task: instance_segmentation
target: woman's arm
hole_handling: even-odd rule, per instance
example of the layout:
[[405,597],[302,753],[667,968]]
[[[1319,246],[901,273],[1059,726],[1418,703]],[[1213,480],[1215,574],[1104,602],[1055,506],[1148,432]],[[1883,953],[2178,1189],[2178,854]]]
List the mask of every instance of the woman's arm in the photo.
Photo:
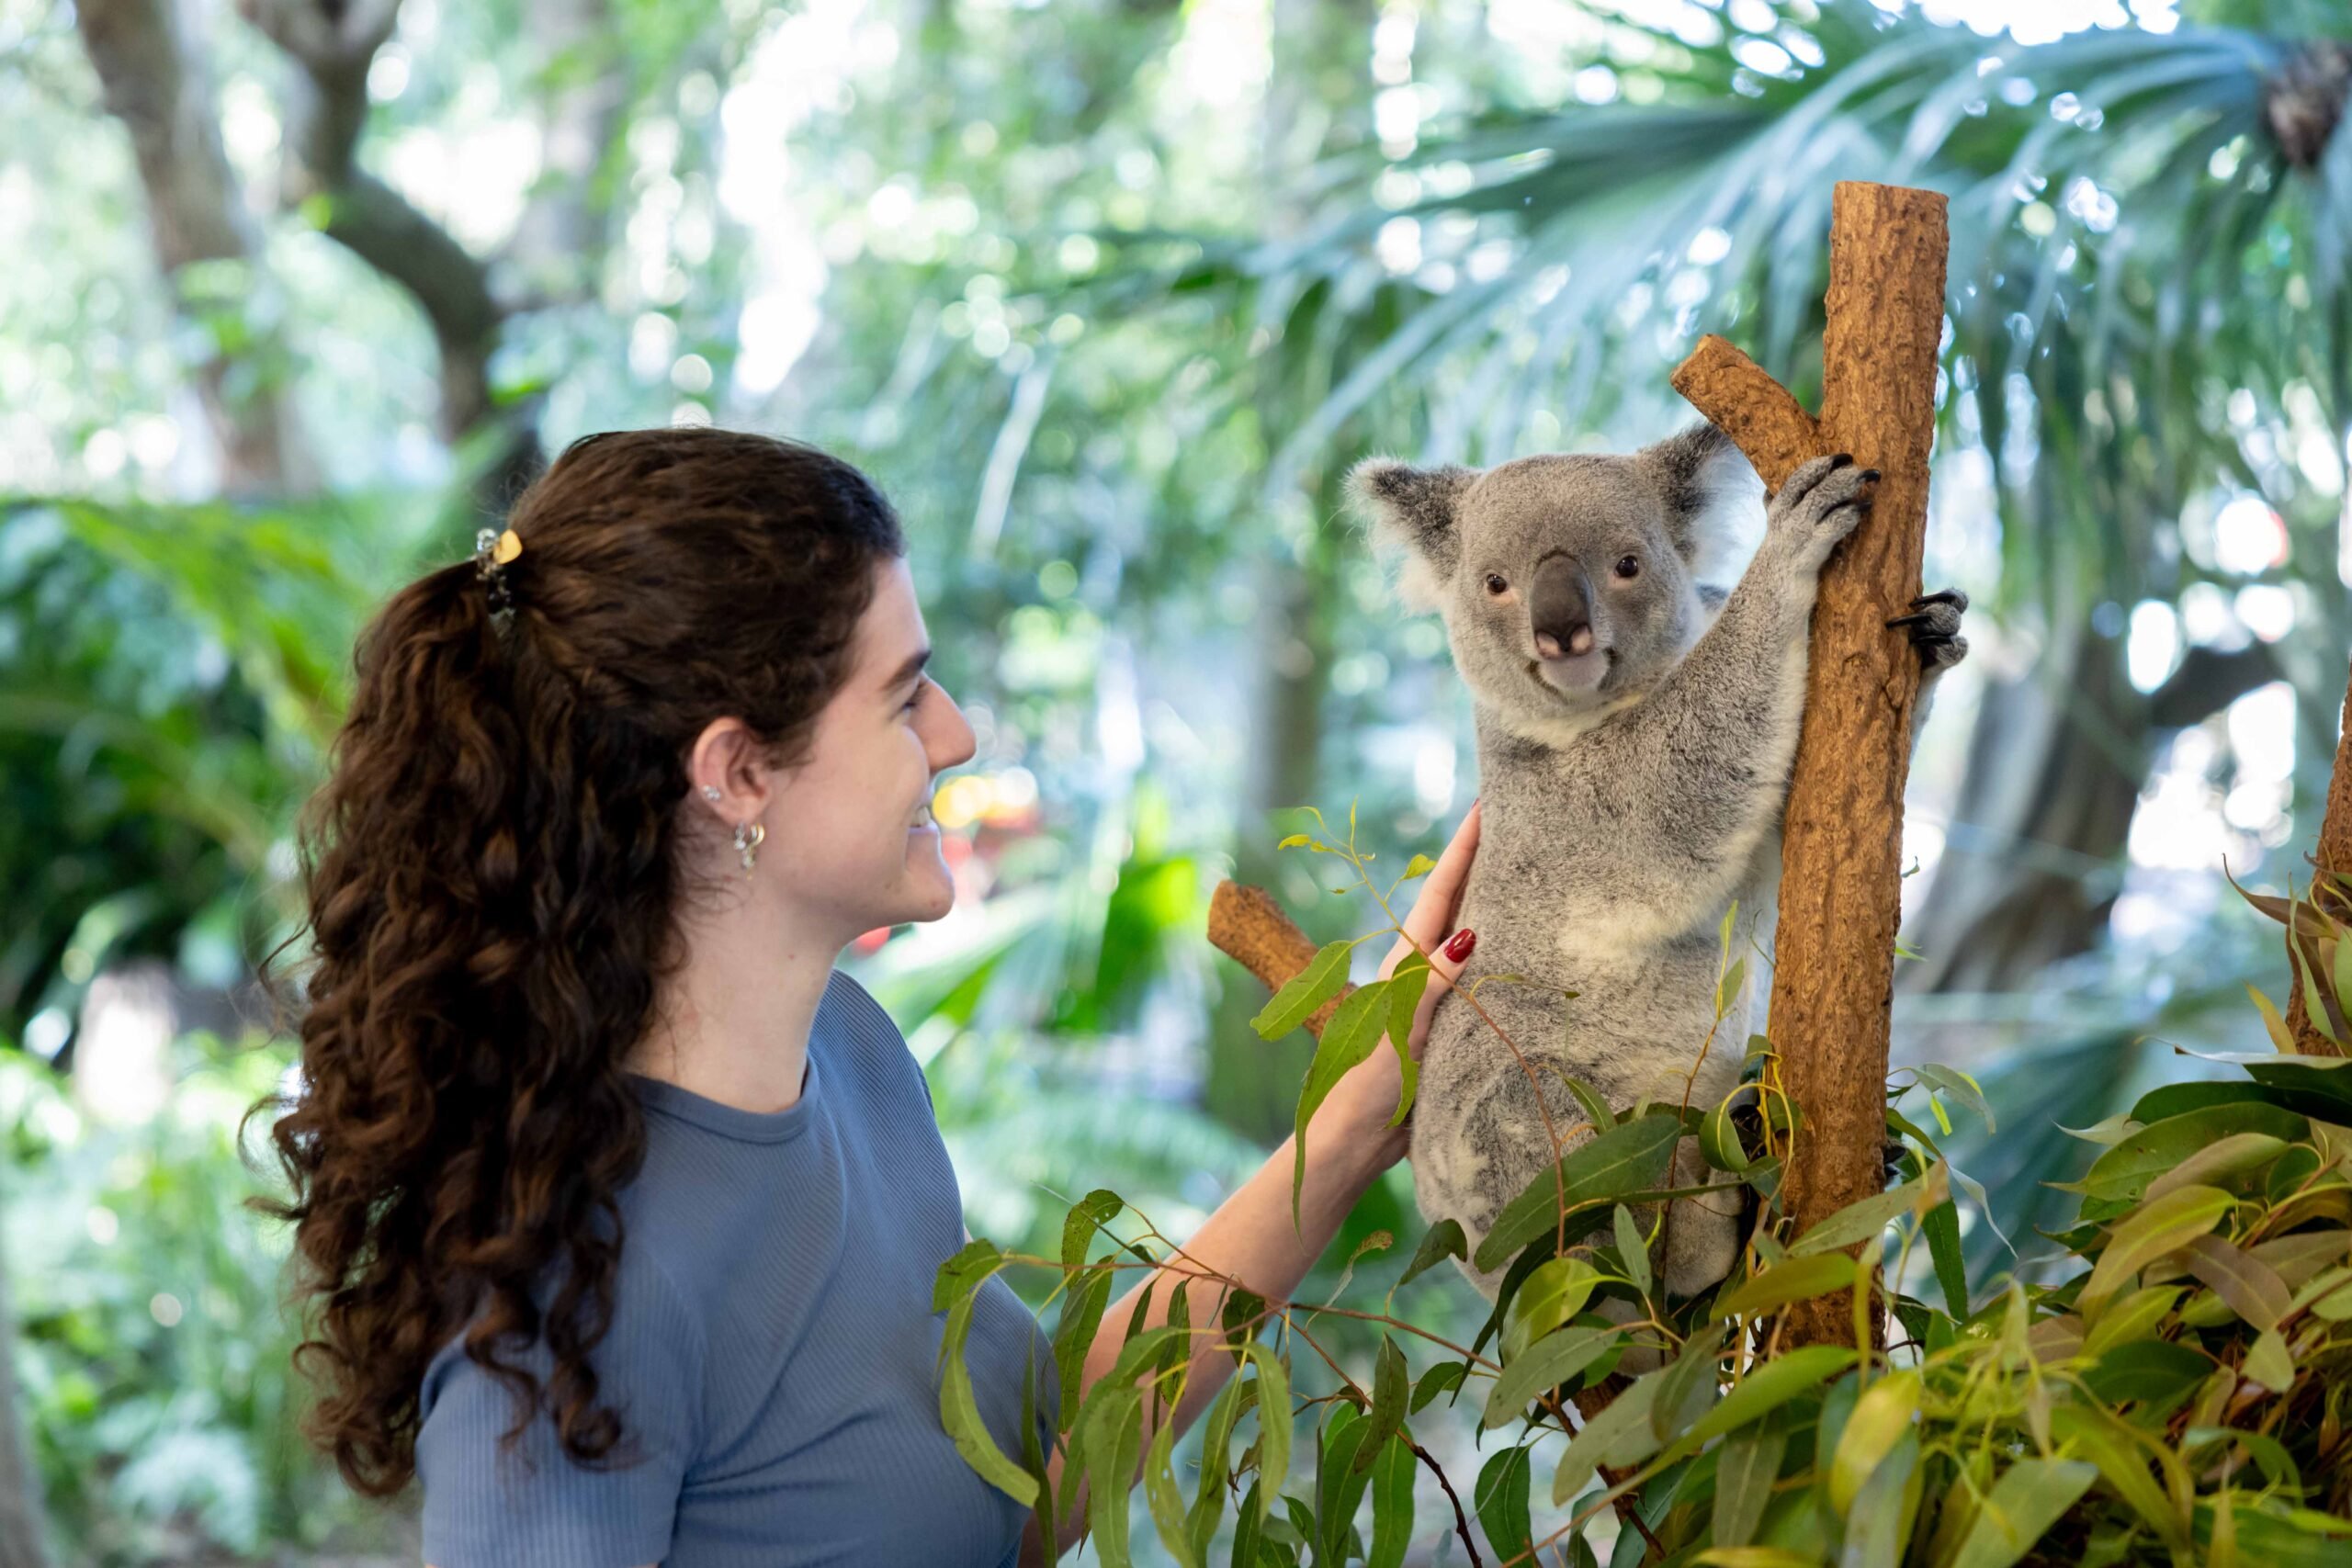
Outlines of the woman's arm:
[[[1402,1078],[1394,1044],[1385,1037],[1363,1060],[1340,1077],[1311,1117],[1295,1230],[1291,1216],[1296,1136],[1286,1138],[1246,1184],[1224,1203],[1174,1258],[1107,1308],[1081,1367],[1081,1392],[1114,1366],[1146,1284],[1151,1285],[1149,1311],[1137,1333],[1162,1325],[1176,1282],[1196,1273],[1219,1274],[1270,1303],[1287,1301],[1367,1187],[1408,1155],[1410,1125],[1389,1127],[1400,1100]],[[1462,974],[1476,937],[1465,930],[1448,942],[1482,828],[1478,805],[1475,801],[1422,886],[1379,974],[1387,980],[1408,953],[1426,953],[1432,972],[1408,1032],[1407,1050],[1419,1061],[1436,1003]],[[1204,1333],[1187,1371],[1184,1394],[1171,1413],[1172,1438],[1180,1438],[1216,1396],[1237,1362]],[[1089,1485],[1082,1482],[1068,1498],[1059,1495],[1065,1457],[1058,1447],[1048,1458],[1048,1473],[1057,1490],[1057,1540],[1068,1543],[1086,1516]],[[1219,1325],[1227,1290],[1216,1280],[1189,1280],[1188,1317],[1195,1326]],[[1034,1511],[1023,1529],[1021,1568],[1048,1568]],[[1141,1452],[1148,1454],[1159,1425],[1148,1399],[1144,1403]],[[1122,1484],[1130,1491],[1141,1473],[1140,1465]]]
[[[1271,1303],[1287,1299],[1328,1246],[1337,1228],[1383,1168],[1364,1154],[1361,1140],[1342,1137],[1320,1111],[1309,1122],[1305,1183],[1300,1194],[1298,1231],[1292,1228],[1291,1200],[1295,1137],[1285,1139],[1255,1174],[1220,1206],[1166,1268],[1153,1271],[1106,1310],[1083,1363],[1081,1388],[1088,1388],[1115,1363],[1146,1283],[1152,1285],[1149,1309],[1140,1331],[1162,1325],[1175,1284],[1193,1271],[1210,1271],[1232,1278]],[[1189,1368],[1183,1396],[1171,1414],[1179,1438],[1215,1398],[1237,1363],[1209,1335],[1202,1336]],[[1057,1508],[1057,1538],[1067,1551],[1086,1514],[1090,1478],[1081,1481],[1070,1497],[1059,1495],[1065,1456],[1058,1448],[1047,1461]],[[1218,1324],[1227,1291],[1221,1283],[1194,1279],[1187,1291],[1189,1320],[1195,1325]],[[1047,1562],[1034,1513],[1023,1529],[1022,1568],[1044,1568]],[[1148,1452],[1158,1425],[1148,1398],[1143,1411],[1142,1451]],[[1125,1483],[1130,1489],[1141,1474],[1140,1466]]]

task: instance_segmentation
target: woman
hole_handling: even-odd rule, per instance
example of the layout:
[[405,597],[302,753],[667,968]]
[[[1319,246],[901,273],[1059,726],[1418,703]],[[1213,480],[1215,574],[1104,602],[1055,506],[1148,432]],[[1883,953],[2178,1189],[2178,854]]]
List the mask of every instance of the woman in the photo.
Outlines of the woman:
[[[575,442],[516,502],[504,535],[400,591],[359,640],[356,697],[304,828],[312,966],[300,1007],[301,1090],[275,1128],[315,1332],[298,1355],[324,1386],[309,1427],[357,1490],[383,1496],[422,1482],[424,1559],[435,1568],[726,1568],[811,1562],[993,1564],[1043,1560],[1034,1522],[962,1460],[938,1416],[935,1269],[964,1241],[958,1192],[919,1068],[891,1021],[834,960],[863,931],[947,913],[954,890],[927,808],[939,773],[974,755],[972,729],[922,668],[930,649],[892,509],[856,469],[808,447],[748,434],[684,428],[602,434]],[[1292,1232],[1287,1145],[1202,1228],[1187,1253],[1269,1299],[1287,1297],[1366,1184],[1405,1154],[1395,1053],[1382,1048],[1338,1086],[1310,1128],[1303,1235]],[[1023,1369],[1035,1355],[1040,1448],[1051,1451],[1059,1391],[1049,1344],[1001,1278],[983,1288],[967,1348],[984,1421],[1018,1455]],[[1425,951],[1443,933],[1476,837],[1474,807],[1406,923]],[[1114,1360],[1141,1286],[1106,1312],[1083,1371],[1089,1383]],[[1178,1423],[1204,1407],[1231,1363],[1204,1349]],[[1469,953],[1466,932],[1433,961],[1451,978]]]

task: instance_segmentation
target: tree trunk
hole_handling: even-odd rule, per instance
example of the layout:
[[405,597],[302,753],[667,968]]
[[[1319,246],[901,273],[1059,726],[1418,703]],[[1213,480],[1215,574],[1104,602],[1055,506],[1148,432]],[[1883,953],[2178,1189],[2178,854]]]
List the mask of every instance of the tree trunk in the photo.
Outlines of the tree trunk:
[[[107,107],[130,134],[146,202],[154,254],[178,312],[187,317],[189,269],[204,263],[232,263],[252,271],[260,267],[258,242],[239,195],[219,128],[207,58],[198,40],[187,35],[175,0],[81,0],[74,13]],[[309,488],[315,479],[292,433],[293,420],[274,376],[264,373],[243,393],[232,388],[230,355],[215,350],[196,369],[196,388],[220,455],[220,491],[231,496],[278,495]],[[237,296],[254,292],[250,277],[236,286]]]
[[[1822,412],[1816,426],[1776,383],[1722,340],[1710,337],[1673,377],[1677,389],[1736,439],[1770,488],[1777,489],[1802,457],[1843,451],[1884,474],[1870,513],[1823,568],[1813,621],[1804,714],[1784,818],[1782,874],[1769,1025],[1782,1086],[1804,1114],[1781,1194],[1798,1233],[1883,1187],[1884,1087],[1900,883],[1900,827],[1918,666],[1905,637],[1883,625],[1919,592],[1948,235],[1945,197],[1933,192],[1847,181],[1834,187]],[[1851,1333],[1845,1302],[1836,1296],[1792,1309],[1789,1325],[1795,1343],[1831,1341]]]
[[[2352,874],[2352,682],[2348,682],[2346,697],[2340,717],[2339,738],[2314,860],[2315,866],[2322,872]],[[2308,1055],[2331,1055],[2343,1054],[2311,1022],[2300,986],[2290,983],[2288,1021],[2299,1051]],[[2313,897],[2340,919],[2352,919],[2352,899],[2323,881],[2313,884]],[[2323,969],[2320,983],[2328,984]]]
[[40,1489],[18,1422],[13,1359],[14,1333],[5,1256],[0,1254],[0,1568],[40,1568],[47,1562],[42,1544]]
[[[1276,858],[1272,843],[1299,825],[1277,818],[1274,812],[1315,801],[1324,697],[1331,660],[1330,621],[1339,586],[1337,550],[1320,525],[1339,509],[1322,504],[1325,474],[1317,470],[1303,477],[1302,487],[1318,526],[1300,562],[1270,545],[1262,549],[1253,574],[1257,607],[1248,667],[1257,671],[1245,746],[1248,771],[1235,829],[1236,878],[1279,890],[1290,868]],[[1279,41],[1261,114],[1259,163],[1262,190],[1288,193],[1320,153],[1331,118],[1326,96],[1361,85],[1363,73],[1335,71],[1335,61],[1360,62],[1369,48],[1372,16],[1355,6],[1321,6],[1314,0],[1275,0],[1272,33]],[[1204,1097],[1205,1110],[1239,1134],[1273,1143],[1290,1132],[1305,1064],[1257,1037],[1249,1021],[1263,1004],[1247,987],[1227,987],[1211,1014]],[[1269,207],[1268,238],[1294,236],[1303,229],[1305,202],[1278,199]],[[1277,429],[1286,415],[1271,390],[1260,400],[1268,430]]]

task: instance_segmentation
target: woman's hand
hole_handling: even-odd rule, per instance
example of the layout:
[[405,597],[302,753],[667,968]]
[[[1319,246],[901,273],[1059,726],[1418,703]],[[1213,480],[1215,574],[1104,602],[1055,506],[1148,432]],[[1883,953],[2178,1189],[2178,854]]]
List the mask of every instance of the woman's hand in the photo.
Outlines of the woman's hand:
[[[1436,864],[1422,882],[1419,897],[1401,924],[1406,936],[1396,943],[1378,973],[1385,980],[1417,949],[1429,953],[1432,976],[1416,1011],[1407,1045],[1416,1064],[1419,1061],[1435,1006],[1464,966],[1476,939],[1472,931],[1451,932],[1480,833],[1480,806],[1475,801]],[[1339,1080],[1311,1119],[1308,1142],[1335,1137],[1351,1156],[1369,1159],[1372,1173],[1386,1170],[1408,1155],[1412,1118],[1391,1129],[1402,1089],[1402,1075],[1392,1042],[1384,1037],[1368,1057]]]

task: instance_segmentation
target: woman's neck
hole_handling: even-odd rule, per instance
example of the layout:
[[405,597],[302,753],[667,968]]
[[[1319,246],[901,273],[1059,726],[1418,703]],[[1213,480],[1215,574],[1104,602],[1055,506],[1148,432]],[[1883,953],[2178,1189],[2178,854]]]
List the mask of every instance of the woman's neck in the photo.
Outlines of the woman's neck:
[[669,979],[656,1000],[654,1024],[624,1061],[626,1069],[673,1084],[721,1104],[764,1114],[787,1109],[800,1099],[809,1033],[841,947],[789,931],[755,905],[731,908],[687,929],[687,960]]

